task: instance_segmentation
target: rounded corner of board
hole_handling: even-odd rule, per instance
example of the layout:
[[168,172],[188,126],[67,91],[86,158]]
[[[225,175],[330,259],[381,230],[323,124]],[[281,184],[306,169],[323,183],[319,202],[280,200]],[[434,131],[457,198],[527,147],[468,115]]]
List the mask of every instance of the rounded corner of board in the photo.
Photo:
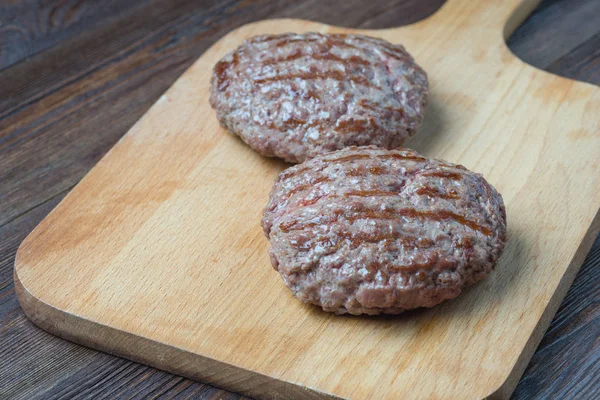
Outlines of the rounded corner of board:
[[506,400],[510,398],[518,382],[518,377],[516,382],[513,378],[514,378],[510,372],[497,384],[493,386],[493,389],[485,396],[481,399],[490,400]]
[[49,316],[46,312],[48,308],[53,309],[50,305],[46,304],[43,300],[35,296],[23,283],[19,275],[19,265],[16,261],[13,274],[15,293],[20,306],[27,318],[42,329],[47,330],[42,321],[48,320]]
[[58,334],[50,321],[59,315],[65,312],[53,306],[43,299],[35,294],[28,288],[21,275],[22,269],[26,267],[26,262],[23,261],[23,253],[27,248],[27,237],[24,242],[18,248],[13,271],[13,278],[16,298],[22,310],[29,320],[42,329],[51,333]]

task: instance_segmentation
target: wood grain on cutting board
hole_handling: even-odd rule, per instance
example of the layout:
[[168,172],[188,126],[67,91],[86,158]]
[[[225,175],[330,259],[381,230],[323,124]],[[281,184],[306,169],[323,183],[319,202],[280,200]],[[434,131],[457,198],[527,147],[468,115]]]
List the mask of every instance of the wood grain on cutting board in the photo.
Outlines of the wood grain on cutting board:
[[408,145],[427,155],[457,162],[483,174],[503,195],[508,209],[509,243],[495,274],[454,300],[435,308],[392,318],[336,317],[295,301],[270,266],[259,222],[273,178],[286,165],[275,160],[263,158],[220,128],[208,103],[209,82],[213,63],[252,34],[293,31],[349,31],[300,20],[269,20],[245,26],[227,35],[204,54],[32,233],[20,247],[14,277],[23,309],[39,326],[69,339],[258,397],[323,396],[358,398],[457,398],[508,397],[582,261],[598,228],[600,136],[600,89],[548,74],[520,62],[507,48],[503,40],[537,3],[450,1],[429,19],[408,27],[365,32],[406,46],[430,76],[431,100],[423,129]]

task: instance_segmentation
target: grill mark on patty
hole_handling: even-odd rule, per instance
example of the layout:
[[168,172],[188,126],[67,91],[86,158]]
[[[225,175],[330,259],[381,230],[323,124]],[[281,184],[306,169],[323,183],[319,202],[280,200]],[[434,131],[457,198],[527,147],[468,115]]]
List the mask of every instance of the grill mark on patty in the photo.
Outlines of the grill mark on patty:
[[[447,192],[443,192],[427,186],[421,186],[414,191],[418,195],[426,195],[432,198],[437,198],[449,200],[454,200],[460,197],[454,188]],[[394,191],[379,189],[367,189],[351,191],[341,194],[344,197],[398,196],[401,194],[399,190]],[[281,199],[282,203],[287,203],[291,197],[299,192],[309,189],[322,182],[329,183],[333,181],[331,177],[322,176],[304,184],[299,185],[292,189]],[[368,166],[361,168],[356,168],[343,171],[346,176],[365,176],[367,171],[373,176],[380,176],[391,171],[379,166]],[[302,200],[296,204],[301,208],[312,205],[318,202],[321,198],[326,197],[330,199],[335,199],[341,196],[334,193],[321,193],[313,198]],[[436,171],[424,176],[447,178],[455,180],[461,179],[463,175],[447,171]],[[473,229],[481,232],[488,236],[491,234],[487,229],[476,224],[474,225],[467,220],[463,221],[451,216],[445,218],[450,218]],[[366,155],[353,155],[333,160],[334,161],[345,161],[357,159],[365,159],[370,157]],[[310,167],[305,167],[294,173],[288,172],[283,179],[288,179],[301,173],[311,171]],[[406,159],[407,155],[385,155],[386,157]],[[416,158],[408,155],[409,159]],[[446,219],[440,217],[436,220]]]
[[[292,117],[285,121],[284,120],[285,123],[290,125],[292,126],[296,126],[303,125],[307,124],[307,121],[299,118],[293,117]],[[276,125],[271,121],[269,125],[269,127]],[[311,123],[314,124],[314,123],[315,122]]]
[[[329,183],[333,181],[330,177],[323,176],[304,184],[298,185],[286,193],[286,196],[281,199],[284,202],[290,199],[293,195],[297,193],[313,187],[319,183]],[[343,194],[344,197],[357,196],[361,197],[378,196],[388,196],[399,195],[399,191],[393,191],[377,189],[373,189],[371,190],[366,190],[350,191]],[[372,176],[379,176],[385,172],[388,172],[383,169],[378,167],[371,167],[368,169]],[[355,169],[350,171],[345,175],[352,176],[363,176],[364,173]],[[319,198],[327,196],[332,199],[340,196],[328,194],[321,194]],[[303,206],[314,204],[310,199],[303,203]]]
[[437,170],[433,171],[426,171],[420,175],[423,176],[428,177],[432,177],[445,178],[451,180],[460,180],[464,177],[461,173],[449,171],[447,170]]
[[376,46],[381,49],[384,54],[398,61],[405,62],[411,58],[403,47],[397,47],[385,41],[381,40],[373,40],[369,40]]
[[332,249],[337,250],[345,244],[344,242],[349,243],[351,251],[366,243],[378,243],[384,241],[399,243],[406,250],[427,248],[432,247],[434,243],[431,239],[407,235],[401,232],[380,232],[372,233],[362,232],[354,233],[347,231],[343,231],[335,237],[323,236],[301,243],[291,243],[292,247],[298,250],[303,251],[314,249],[314,244],[322,245],[326,245],[328,250]]
[[351,64],[366,66],[372,66],[373,64],[367,60],[359,56],[354,55],[347,58],[343,58],[329,52],[313,53],[315,54],[306,53],[300,50],[297,50],[281,58],[275,58],[268,60],[260,61],[261,66],[265,66],[277,64],[292,61],[304,57],[308,57],[312,60],[321,61],[335,61],[344,65]]
[[[372,176],[381,176],[391,171],[378,166],[368,166],[366,171],[362,171],[358,168],[351,169],[344,171],[346,176],[364,176],[365,172],[369,172]],[[297,186],[288,192],[282,201],[287,201],[295,194],[299,192],[310,188],[318,183],[325,182],[332,182],[331,178],[321,177],[310,182]],[[430,188],[422,187],[416,190],[417,194],[422,195],[426,194],[432,197],[436,197],[448,199],[456,199],[460,196],[455,192],[445,193],[435,192]],[[349,196],[353,195],[357,196],[366,197],[374,195],[399,195],[400,193],[396,191],[373,190],[369,191],[353,192],[348,192],[343,196]],[[280,181],[286,180],[311,170],[311,167],[304,167],[297,171],[286,171],[282,176]],[[329,161],[341,161],[345,158],[348,160],[371,158],[369,156],[363,155],[355,155],[344,157],[334,160]],[[318,199],[314,201],[308,200],[304,201],[301,206],[313,205]],[[334,195],[324,194],[319,197],[319,199],[328,195],[331,199],[339,197]],[[409,159],[417,159],[411,156]]]
[[322,194],[317,196],[316,196],[311,199],[304,199],[298,202],[297,204],[301,207],[306,207],[312,205],[316,203],[321,199],[327,196],[327,194]]
[[217,87],[219,91],[224,91],[229,85],[229,81],[227,72],[232,66],[234,67],[239,64],[239,56],[237,52],[232,53],[232,61],[220,61],[215,65],[214,69],[217,79]]
[[[411,208],[407,208],[396,210],[390,210],[370,209],[358,206],[353,210],[357,212],[352,215],[344,217],[349,223],[353,223],[358,220],[363,219],[371,219],[394,220],[400,216],[415,219],[421,219],[433,221],[452,220],[457,223],[490,237],[492,233],[490,229],[464,217],[448,210],[420,211]],[[334,216],[318,216],[309,221],[303,222],[295,220],[279,224],[280,230],[285,233],[297,230],[307,229],[327,223],[337,222],[340,216],[340,212],[333,212]]]
[[440,161],[442,160],[437,160],[439,165],[447,168],[451,168],[458,169],[464,171],[468,171],[467,168],[462,165],[458,164],[450,164],[446,162]]
[[329,52],[325,52],[321,53],[312,54],[311,59],[321,61],[321,60],[328,61],[336,61],[345,65],[348,64],[352,64],[366,66],[372,66],[372,63],[366,60],[361,57],[354,55],[347,58],[343,58]]
[[295,79],[306,80],[330,79],[341,82],[349,81],[367,87],[376,88],[380,88],[372,84],[368,79],[363,76],[357,75],[347,75],[340,71],[334,70],[320,71],[312,70],[308,72],[290,73],[257,79],[253,79],[253,82],[258,85],[268,83],[284,81],[290,81]]
[[[359,197],[382,196],[400,196],[400,191],[393,191],[377,189],[366,190],[350,191],[345,193],[341,196],[330,193],[322,193],[316,196],[312,199],[304,199],[298,202],[297,205],[302,208],[314,204],[323,197],[327,197],[330,199],[337,199],[341,197],[352,197],[354,196]],[[320,178],[312,183],[300,185],[297,187],[289,191],[286,196],[281,198],[282,204],[286,204],[294,194],[314,186],[317,183],[324,182],[328,183],[333,181],[327,178]]]
[[339,162],[355,160],[364,159],[372,159],[371,155],[367,154],[352,154],[350,155],[336,158],[332,159],[327,159],[323,161],[330,162]]
[[406,54],[401,53],[401,52],[396,49],[393,50],[395,51],[391,51],[385,48],[385,46],[382,46],[381,51],[386,55],[391,58],[401,62],[405,62],[409,59]]
[[[410,59],[407,56],[407,55],[403,49],[395,47],[389,44],[384,41],[374,40],[369,40],[373,45],[374,48],[377,48],[383,53],[389,57],[398,61],[405,62]],[[343,40],[343,34],[338,36],[334,34],[325,42],[330,46],[343,46],[361,51],[370,50],[365,47],[361,47],[350,44]]]
[[398,154],[392,153],[394,154],[387,154],[377,155],[376,158],[381,159],[392,159],[405,160],[422,161],[426,161],[427,159],[423,157],[411,154],[406,155],[402,154]]
[[[328,40],[324,43],[330,47],[336,46],[349,48],[357,50],[361,52],[367,51],[371,51],[371,47],[365,47],[357,46],[353,44],[349,43],[344,40],[346,36],[343,34],[335,34],[326,39]],[[384,42],[369,40],[368,41],[373,44],[373,47],[379,47],[385,50],[384,53],[396,53],[390,56],[391,58],[403,60],[402,58],[399,58],[398,49],[395,49],[391,52],[388,44],[387,46]]]
[[[284,121],[281,121],[283,125],[295,127],[302,125],[305,125],[306,128],[315,127],[322,127],[325,121],[328,121],[323,119],[319,120],[313,120],[312,122],[294,117],[292,117]],[[279,129],[276,123],[271,119],[265,126],[270,129]]]
[[474,243],[471,237],[464,237],[459,240],[458,240],[454,243],[453,243],[456,248],[467,249],[471,249],[474,247]]
[[358,105],[368,110],[373,111],[380,111],[382,110],[392,112],[399,113],[401,117],[404,115],[404,109],[400,107],[382,106],[364,99],[363,99],[358,102]]
[[[312,170],[311,166],[302,166],[301,169],[299,164],[298,166],[289,168],[283,172],[279,175],[278,180],[280,182],[296,176],[308,171],[312,171]],[[321,169],[322,171],[326,166],[327,165],[323,165]]]
[[269,60],[262,61],[259,63],[263,66],[266,66],[271,65],[292,61],[303,57],[307,55],[306,54],[299,50],[296,51],[284,57],[280,58],[276,58]]
[[361,214],[354,215],[346,219],[350,222],[365,218],[374,219],[391,219],[399,215],[401,216],[415,219],[420,218],[427,220],[439,221],[449,219],[453,220],[461,225],[466,226],[487,236],[489,236],[493,233],[488,228],[478,224],[476,221],[469,220],[463,216],[447,210],[421,211],[411,208],[404,208],[406,209],[394,210],[373,210],[367,209]]
[[370,126],[379,127],[379,125],[375,119],[371,115],[365,119],[363,118],[359,119],[353,118],[342,120],[338,120],[335,126],[335,132],[345,133],[358,132]]
[[[416,262],[414,261],[410,264],[394,265],[396,264],[388,264],[389,273],[405,272],[412,273],[419,271],[424,271],[429,270],[432,266],[436,264],[437,259],[433,258],[428,258],[422,262]],[[422,281],[426,279],[426,276],[424,276],[417,274],[416,278]],[[419,273],[422,274],[422,272]]]
[[370,159],[374,158],[382,160],[391,159],[407,160],[422,161],[426,161],[426,158],[418,156],[411,154],[401,154],[394,153],[390,154],[380,154],[373,156],[366,154],[352,154],[347,156],[323,160],[329,162],[335,162],[350,161],[364,159]]
[[[350,197],[354,196],[359,197],[382,196],[398,196],[400,192],[394,191],[385,190],[377,189],[373,189],[369,190],[362,190],[350,191],[343,194],[344,197]],[[287,195],[280,200],[285,201],[290,199],[291,197],[297,193],[312,187],[320,183],[329,183],[333,181],[329,178],[324,176],[314,180],[312,182],[300,185],[292,189],[285,194]],[[341,196],[333,195],[329,193],[319,195],[319,199],[320,198],[327,196],[331,199],[338,198]],[[310,198],[308,204],[315,204],[310,202]]]
[[[311,42],[316,42],[320,40],[320,38],[304,38],[292,39],[288,39],[284,37],[274,37],[266,40],[262,39],[263,40],[259,40],[256,42],[266,42],[275,40],[282,39],[279,43],[275,44],[275,47],[282,47],[287,45],[291,43],[300,42],[306,43]],[[286,36],[289,37],[293,37],[291,36]]]
[[322,176],[310,182],[295,187],[288,192],[286,197],[281,200],[285,201],[290,199],[293,195],[299,192],[314,186],[320,183],[327,183],[333,181],[329,178],[324,176]]
[[373,233],[359,232],[355,234],[351,232],[343,232],[340,236],[343,240],[348,240],[352,246],[351,249],[355,249],[366,243],[378,243],[384,241],[390,241],[399,242],[405,250],[421,248],[428,248],[433,246],[433,241],[429,239],[421,237],[420,238],[405,234],[402,232],[393,231],[395,232],[381,232]]
[[[355,55],[345,58],[340,57],[328,51],[333,47],[350,48],[363,52],[365,48],[359,47],[340,40],[331,40],[327,37],[324,41],[324,46],[319,53],[312,54],[308,54],[298,51],[282,58],[263,61],[260,64],[267,65],[271,65],[294,60],[306,56],[313,60],[318,61],[324,60],[331,61],[336,61],[344,65],[352,65],[373,66],[371,62],[362,57]],[[292,74],[285,74],[280,76],[257,79],[253,80],[257,84],[286,80],[299,79],[311,80],[318,79],[332,79],[338,81],[342,81],[349,80],[355,83],[368,87],[380,88],[374,85],[366,78],[361,75],[349,75],[345,74],[341,71],[331,71],[321,72],[312,70],[308,73]],[[286,40],[282,42],[285,44],[296,41],[312,42],[317,40],[303,39],[305,40]],[[274,47],[280,47],[283,43],[278,43]]]
[[372,190],[363,190],[351,191],[344,193],[345,198],[346,197],[355,196],[361,197],[380,196],[396,196],[400,194],[396,191],[390,191],[378,189],[374,189]]
[[368,48],[359,46],[349,43],[342,39],[346,36],[342,34],[338,35],[334,34],[329,36],[330,37],[325,38],[323,45],[325,45],[324,50],[334,47],[338,47],[342,48],[358,50],[360,52],[364,52],[365,50],[369,50]]
[[373,64],[367,60],[366,60],[361,57],[354,55],[347,58],[343,58],[329,52],[325,52],[312,54],[303,52],[301,50],[297,50],[281,58],[274,58],[269,60],[259,61],[262,66],[272,65],[292,61],[304,57],[308,57],[312,60],[321,61],[336,61],[342,64],[353,64],[365,66],[372,66]]
[[[426,158],[412,154],[398,154],[395,153],[391,154],[384,154],[374,155],[375,158],[384,160],[387,159],[393,159],[419,161],[426,161]],[[290,168],[279,175],[278,181],[281,182],[309,171],[313,172],[313,167],[309,165],[310,166],[304,166],[300,168]],[[366,159],[372,159],[373,156],[366,154],[350,154],[352,155],[329,159],[322,160],[327,163],[341,162]],[[369,172],[375,175],[382,175],[390,170],[377,166],[369,166]],[[358,169],[350,169],[345,171],[347,175],[354,176],[358,176]],[[328,164],[321,165],[320,171],[326,168]],[[449,168],[454,166],[448,165]],[[436,175],[428,175],[432,177]],[[459,169],[465,169],[463,167]]]
[[367,166],[369,167],[357,168],[351,169],[344,171],[346,176],[364,176],[368,173],[371,176],[380,176],[385,174],[389,174],[391,173],[389,169],[384,168],[377,166]]
[[440,192],[439,190],[429,187],[424,186],[419,188],[414,192],[419,195],[426,195],[432,198],[453,199],[458,199],[459,197],[456,191],[453,189],[446,193]]
[[[305,167],[295,169],[291,168],[285,171],[279,175],[279,181],[286,180],[312,170],[312,166],[303,166]],[[339,159],[323,160],[328,163],[334,162],[345,159],[347,157],[342,157]],[[355,159],[366,159],[371,157],[367,155],[360,155]],[[322,169],[324,169],[328,166],[325,164]],[[352,156],[353,157],[356,155]]]

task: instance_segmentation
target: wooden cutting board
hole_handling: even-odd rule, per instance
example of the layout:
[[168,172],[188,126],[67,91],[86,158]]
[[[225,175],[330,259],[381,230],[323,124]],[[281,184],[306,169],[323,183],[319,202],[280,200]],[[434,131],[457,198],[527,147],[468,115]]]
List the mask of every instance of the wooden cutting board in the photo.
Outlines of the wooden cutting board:
[[169,90],[27,238],[18,250],[14,279],[20,303],[28,317],[44,329],[69,340],[256,397],[285,399],[329,397],[350,398],[508,398],[574,277],[597,232],[600,203],[600,90],[596,87],[555,76],[529,66],[512,55],[503,40],[539,2],[450,0],[434,16],[408,27],[364,32],[406,46],[430,76],[431,102],[422,131],[407,145],[427,155],[459,163],[483,174],[503,194],[508,212],[510,242],[494,274],[456,299],[431,309],[411,312],[401,316],[368,318],[333,316],[293,299],[270,264],[259,222],[274,177],[286,165],[261,157],[220,127],[208,103],[210,73],[216,61],[251,35],[292,31],[344,32],[348,30],[300,20],[270,20],[248,25],[230,33],[206,52]]

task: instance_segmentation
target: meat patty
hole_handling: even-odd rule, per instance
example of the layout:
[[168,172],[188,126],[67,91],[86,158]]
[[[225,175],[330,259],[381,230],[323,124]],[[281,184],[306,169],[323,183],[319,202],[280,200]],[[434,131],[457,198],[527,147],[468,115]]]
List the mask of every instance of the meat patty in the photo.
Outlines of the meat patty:
[[393,314],[419,307],[430,307],[459,295],[463,288],[483,278],[492,271],[505,246],[506,238],[506,215],[502,197],[481,175],[469,171],[462,166],[424,157],[408,149],[388,150],[370,147],[352,147],[322,155],[283,171],[275,182],[262,221],[264,231],[271,244],[270,253],[272,263],[294,295],[304,302],[319,305],[325,310],[339,314]]
[[303,34],[287,34],[252,37],[215,65],[211,85],[210,103],[222,125],[241,138],[261,155],[279,157],[289,162],[301,162],[316,155],[353,145],[375,145],[389,149],[401,146],[410,136],[414,135],[422,121],[428,93],[427,75],[401,45],[393,45],[383,40],[360,35],[307,33]]

